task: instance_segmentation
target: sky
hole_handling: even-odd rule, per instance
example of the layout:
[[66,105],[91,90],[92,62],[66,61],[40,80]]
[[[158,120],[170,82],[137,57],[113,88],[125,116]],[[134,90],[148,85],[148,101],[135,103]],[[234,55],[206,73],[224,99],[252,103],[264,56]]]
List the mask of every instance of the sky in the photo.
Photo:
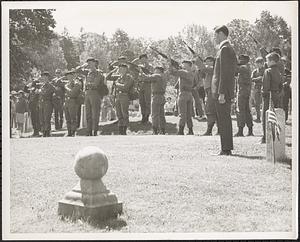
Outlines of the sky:
[[54,30],[61,34],[65,26],[72,35],[78,36],[82,26],[86,32],[93,32],[100,33],[105,32],[110,38],[117,28],[124,29],[131,37],[140,37],[151,38],[155,40],[166,38],[171,35],[174,35],[181,31],[186,24],[200,24],[205,26],[211,31],[215,26],[225,24],[236,18],[248,20],[252,23],[259,17],[262,10],[266,10],[270,11],[272,15],[278,15],[283,17],[289,25],[295,20],[297,5],[293,2],[93,2],[83,3],[75,2],[71,4],[63,4],[57,5],[54,17],[58,23]]

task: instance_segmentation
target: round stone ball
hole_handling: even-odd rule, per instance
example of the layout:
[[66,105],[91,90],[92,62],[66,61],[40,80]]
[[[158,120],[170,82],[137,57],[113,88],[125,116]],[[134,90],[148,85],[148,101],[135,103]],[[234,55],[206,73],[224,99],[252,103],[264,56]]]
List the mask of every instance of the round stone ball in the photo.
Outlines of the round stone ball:
[[100,148],[93,146],[89,146],[82,149],[76,154],[75,159],[75,164],[74,169],[76,173],[80,178],[89,180],[100,179],[106,174],[108,167],[108,160],[105,154]]

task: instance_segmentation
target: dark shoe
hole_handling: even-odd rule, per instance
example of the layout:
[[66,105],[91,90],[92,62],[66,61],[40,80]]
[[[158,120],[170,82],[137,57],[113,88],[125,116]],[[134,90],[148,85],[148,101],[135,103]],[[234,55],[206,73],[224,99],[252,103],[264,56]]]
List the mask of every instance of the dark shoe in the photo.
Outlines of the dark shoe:
[[247,136],[254,136],[253,131],[253,127],[249,127],[248,129],[248,133]]
[[88,136],[92,136],[92,130],[88,131],[87,137]]
[[188,136],[189,135],[194,135],[193,128],[189,128]]
[[72,135],[71,134],[71,130],[68,130],[68,134],[67,137],[71,137]]
[[123,129],[123,135],[127,135],[127,126],[124,126]]
[[177,135],[184,135],[184,126],[179,126],[179,129]]
[[265,144],[266,142],[266,140],[264,136],[263,136],[260,141],[261,144]]
[[160,133],[160,134],[165,135],[165,128],[161,128]]
[[220,155],[224,155],[228,156],[232,155],[231,150],[223,150],[218,154]]
[[153,133],[151,134],[155,135],[158,135],[158,128],[156,127],[151,128],[153,129]]
[[97,136],[98,135],[96,129],[95,131],[94,129],[93,136]]
[[72,137],[75,137],[76,135],[76,131],[72,131],[71,134]]
[[243,127],[239,127],[238,130],[238,132],[233,136],[236,137],[243,137],[244,136],[243,133]]

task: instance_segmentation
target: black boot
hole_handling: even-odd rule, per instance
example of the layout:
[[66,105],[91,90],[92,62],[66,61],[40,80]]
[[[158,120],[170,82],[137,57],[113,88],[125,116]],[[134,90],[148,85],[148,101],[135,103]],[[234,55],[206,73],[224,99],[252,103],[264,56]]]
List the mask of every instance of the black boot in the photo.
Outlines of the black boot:
[[247,136],[254,136],[253,131],[253,127],[248,127],[248,132]]
[[207,128],[206,132],[202,135],[205,136],[211,136],[212,134],[213,124],[207,124]]
[[123,135],[127,135],[127,126],[123,126]]
[[92,136],[92,130],[89,130],[87,136]]
[[160,134],[165,135],[165,128],[161,128],[160,133]]
[[243,133],[243,127],[238,127],[238,132],[233,136],[238,137],[243,137],[244,136]]
[[193,130],[193,128],[189,128],[188,136],[189,135],[194,135]]
[[153,135],[158,135],[158,128],[157,127],[153,127]]
[[93,135],[93,136],[97,136],[97,130],[94,130]]
[[68,135],[66,136],[71,137],[72,136],[71,132],[72,131],[68,129]]
[[71,136],[74,137],[75,137],[76,133],[76,131],[75,130],[71,132]]
[[179,126],[179,129],[177,135],[184,135],[184,126]]

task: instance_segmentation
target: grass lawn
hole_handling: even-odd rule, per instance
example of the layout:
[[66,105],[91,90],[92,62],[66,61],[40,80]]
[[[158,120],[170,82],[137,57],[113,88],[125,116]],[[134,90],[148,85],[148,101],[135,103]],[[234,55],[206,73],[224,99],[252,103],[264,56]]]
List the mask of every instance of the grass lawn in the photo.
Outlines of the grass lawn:
[[[215,156],[220,147],[220,136],[203,137],[199,136],[182,136],[168,135],[164,136],[136,135],[121,136],[105,135],[94,137],[79,136],[75,138],[63,137],[11,139],[10,182],[10,200],[11,232],[21,233],[70,232],[170,232],[288,232],[292,230],[292,171],[289,163],[277,163],[275,167],[265,161],[265,145],[260,145],[261,125],[255,123],[254,132],[256,136],[234,138],[234,155],[229,157]],[[124,213],[117,219],[97,224],[90,224],[79,220],[74,222],[60,220],[57,215],[58,201],[75,186],[79,179],[73,169],[73,160],[78,150],[90,145],[99,147],[105,151],[109,160],[109,169],[103,180],[105,185],[123,202]],[[286,154],[291,159],[291,125],[286,125]],[[167,117],[169,134],[176,130],[177,117]],[[196,135],[205,132],[206,123],[194,121]],[[101,129],[104,133],[115,129],[115,124],[108,124]],[[137,128],[133,123],[130,128],[129,134],[136,134]],[[150,126],[138,134],[151,134]],[[233,120],[234,132],[236,132],[236,122]]]

